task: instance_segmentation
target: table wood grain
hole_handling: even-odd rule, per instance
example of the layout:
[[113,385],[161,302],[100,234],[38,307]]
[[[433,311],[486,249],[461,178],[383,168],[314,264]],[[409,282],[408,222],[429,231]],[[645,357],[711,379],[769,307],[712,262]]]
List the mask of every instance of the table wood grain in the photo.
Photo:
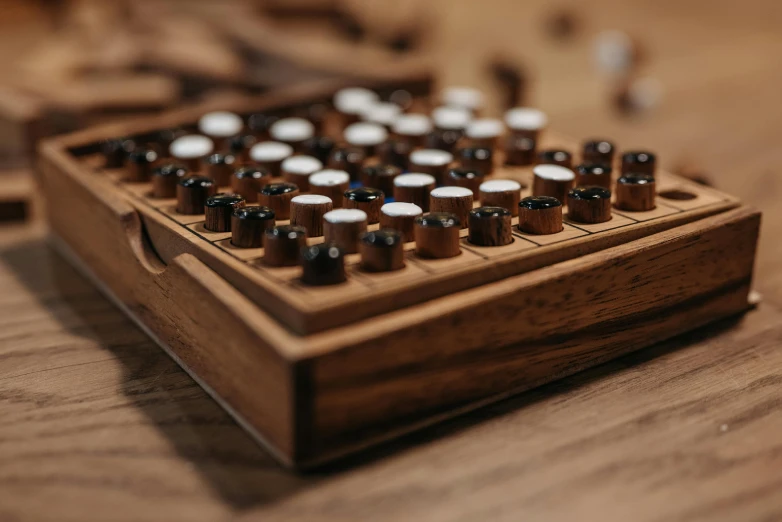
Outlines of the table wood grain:
[[[765,211],[755,286],[765,295],[762,306],[739,319],[727,321],[637,353],[381,447],[315,473],[295,475],[277,466],[196,384],[85,279],[45,244],[45,231],[36,226],[0,229],[0,520],[104,521],[109,520],[387,521],[567,520],[638,521],[769,521],[782,519],[782,247],[777,235],[782,231],[782,177],[777,170],[782,163],[782,103],[779,98],[782,9],[778,2],[714,0],[707,5],[685,0],[638,3],[597,0],[582,8],[582,33],[573,44],[549,43],[541,36],[540,19],[548,10],[543,1],[485,0],[479,3],[428,1],[430,10],[449,6],[430,39],[442,65],[443,82],[477,84],[482,61],[499,48],[528,60],[534,79],[532,101],[550,113],[553,126],[574,136],[611,135],[623,146],[645,145],[658,151],[666,167],[685,160],[698,163],[717,185]],[[650,48],[646,72],[660,79],[666,90],[661,106],[642,118],[625,119],[607,109],[607,81],[596,76],[589,61],[590,34],[609,28],[628,29]],[[380,2],[366,2],[367,20],[377,17]],[[488,36],[470,43],[465,34],[479,30]],[[423,3],[403,2],[407,10]]]

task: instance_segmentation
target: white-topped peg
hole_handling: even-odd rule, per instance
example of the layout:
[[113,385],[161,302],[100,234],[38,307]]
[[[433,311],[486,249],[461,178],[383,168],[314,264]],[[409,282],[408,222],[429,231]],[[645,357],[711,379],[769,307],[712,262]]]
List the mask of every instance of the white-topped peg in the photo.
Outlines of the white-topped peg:
[[240,134],[244,126],[244,122],[240,116],[234,113],[227,111],[215,111],[204,114],[198,121],[198,128],[201,133],[213,138],[228,138]]
[[429,210],[429,195],[436,185],[436,180],[432,175],[424,173],[407,173],[395,177],[393,194],[396,201],[401,202],[413,203],[425,210]]
[[409,157],[409,168],[413,171],[426,173],[434,176],[437,181],[442,184],[445,178],[445,173],[449,164],[453,162],[454,158],[450,152],[437,149],[420,149],[412,152]]
[[433,125],[431,120],[428,116],[421,114],[401,114],[392,125],[392,132],[398,136],[418,139],[422,138],[433,130]]
[[484,101],[484,97],[482,92],[476,88],[461,86],[446,87],[442,92],[441,97],[442,102],[448,106],[460,107],[474,112],[479,110],[483,107]]
[[274,141],[264,141],[253,145],[249,152],[250,159],[255,162],[266,168],[271,172],[273,176],[280,176],[280,168],[282,161],[294,153],[293,147],[285,143]]
[[367,231],[368,221],[368,217],[366,213],[359,209],[343,209],[331,210],[324,215],[324,241],[327,243],[336,243],[346,254],[350,254],[358,252],[358,244],[360,236]]
[[349,189],[350,181],[350,176],[346,171],[334,169],[325,169],[314,173],[309,176],[309,189],[312,193],[327,196],[332,200],[333,207],[338,208],[342,206],[344,192]]
[[364,121],[382,125],[390,128],[401,115],[401,107],[395,103],[387,102],[376,102],[371,105],[361,112],[361,116]]
[[518,215],[518,207],[520,200],[522,187],[520,183],[514,180],[506,179],[493,179],[483,182],[479,187],[479,195],[481,206],[493,206],[505,208],[510,211],[512,216]]
[[533,167],[533,183],[532,196],[547,196],[557,198],[564,206],[568,191],[573,187],[575,179],[575,174],[572,170],[562,166],[550,164],[541,164]]
[[432,112],[432,120],[436,128],[443,130],[464,130],[472,119],[472,115],[470,111],[461,107],[444,106],[435,108]]
[[455,186],[436,187],[430,194],[430,203],[429,207],[431,212],[441,212],[454,214],[459,218],[462,228],[467,228],[469,212],[473,207],[473,191],[465,187]]
[[379,96],[374,92],[368,89],[360,87],[347,87],[336,92],[333,99],[333,103],[336,110],[344,114],[357,116],[379,100]]
[[202,167],[202,160],[212,153],[214,149],[213,141],[206,136],[193,134],[179,137],[172,141],[169,147],[169,152],[172,157],[183,161],[192,172],[198,172]]
[[273,123],[269,129],[270,137],[274,140],[295,146],[314,136],[315,134],[315,127],[313,123],[306,119],[298,117],[281,118]]
[[303,194],[295,197],[291,199],[290,216],[291,224],[302,226],[306,229],[309,237],[318,237],[323,235],[323,216],[328,212],[332,210],[332,200],[328,197],[322,195],[312,194]]
[[306,192],[310,190],[308,178],[309,180],[310,175],[322,169],[323,165],[321,161],[314,157],[305,155],[294,155],[286,158],[282,161],[280,169],[283,177],[285,181],[296,184],[302,192]]
[[388,131],[381,124],[366,122],[358,122],[347,126],[343,132],[343,139],[350,145],[363,148],[368,157],[374,155],[376,147],[386,141],[388,137]]
[[548,123],[548,118],[546,114],[538,109],[523,107],[518,107],[507,110],[504,116],[505,123],[510,130],[515,131],[520,131],[532,133],[536,133],[545,128]]
[[392,202],[386,204],[381,207],[380,227],[393,229],[399,231],[402,236],[404,242],[414,241],[414,229],[415,219],[423,214],[423,209],[416,204],[404,202]]

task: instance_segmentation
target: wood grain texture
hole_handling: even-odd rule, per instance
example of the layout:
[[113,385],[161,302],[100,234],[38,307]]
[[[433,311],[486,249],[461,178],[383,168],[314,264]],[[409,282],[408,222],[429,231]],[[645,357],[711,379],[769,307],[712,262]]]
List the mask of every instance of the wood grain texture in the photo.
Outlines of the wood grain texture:
[[[765,214],[756,282],[766,302],[737,323],[724,323],[642,351],[417,434],[323,473],[298,477],[280,470],[177,366],[88,284],[28,231],[1,233],[0,306],[8,312],[0,317],[0,416],[13,421],[0,423],[0,518],[15,520],[222,520],[236,516],[243,520],[431,520],[435,521],[512,520],[767,521],[782,518],[779,434],[782,429],[782,328],[782,275],[778,234],[782,217],[778,171],[782,153],[777,145],[782,131],[778,94],[779,2],[760,0],[739,5],[719,0],[710,10],[695,2],[636,3],[600,0],[590,2],[580,45],[597,29],[626,27],[650,46],[654,74],[667,84],[663,107],[639,121],[607,114],[599,78],[572,76],[590,65],[588,50],[573,56],[561,45],[542,49],[540,19],[551,3],[498,0],[479,4],[448,2],[448,21],[434,31],[444,83],[488,82],[474,76],[495,46],[523,56],[534,73],[531,102],[549,111],[556,127],[574,136],[597,132],[624,137],[623,143],[653,147],[669,168],[682,158],[696,160],[719,187],[761,208]],[[492,37],[467,48],[463,38],[488,27]],[[378,2],[353,1],[384,22]],[[395,2],[395,7],[418,8],[421,2]],[[441,4],[433,1],[425,9],[436,11]]]

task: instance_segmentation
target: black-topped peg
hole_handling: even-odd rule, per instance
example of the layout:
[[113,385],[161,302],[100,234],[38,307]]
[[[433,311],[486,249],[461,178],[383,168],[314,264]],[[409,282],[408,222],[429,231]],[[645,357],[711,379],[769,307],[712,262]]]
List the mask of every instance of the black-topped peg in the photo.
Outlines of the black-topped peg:
[[270,266],[280,267],[281,266],[294,266],[300,264],[300,250],[306,246],[307,233],[304,227],[292,225],[279,225],[266,230],[263,237],[264,254],[263,263]]
[[262,187],[258,194],[258,203],[263,206],[266,206],[272,209],[279,220],[285,220],[290,219],[290,201],[301,193],[295,184],[287,183],[272,183]]
[[353,208],[362,210],[366,213],[369,224],[378,223],[380,219],[380,210],[384,203],[384,193],[379,189],[368,187],[360,187],[348,190],[344,194],[343,207],[348,209]]
[[628,173],[643,174],[654,176],[656,168],[656,157],[653,153],[645,151],[630,151],[632,152],[627,152],[622,155],[621,174],[623,175]]
[[316,286],[339,284],[346,281],[346,276],[344,264],[344,253],[339,247],[332,243],[322,243],[303,248],[301,252],[302,276],[302,281],[304,284]]
[[511,134],[506,138],[505,145],[506,159],[504,164],[512,166],[527,166],[535,163],[536,151],[536,143],[534,139],[528,136],[523,136],[515,134]]
[[126,172],[126,176],[125,180],[129,182],[145,182],[149,181],[153,166],[158,159],[158,153],[153,149],[146,147],[139,147],[130,152],[127,157]]
[[602,163],[590,163],[588,164],[580,164],[575,168],[576,178],[575,182],[576,186],[600,186],[610,190],[611,186],[611,176],[612,170],[610,166]]
[[407,169],[409,155],[414,148],[410,141],[402,138],[392,137],[381,144],[377,146],[378,156],[383,163],[393,165],[401,169]]
[[414,234],[416,246],[416,254],[423,257],[432,258],[448,258],[457,256],[461,253],[460,244],[460,232],[462,225],[457,216],[449,213],[433,212],[415,219]]
[[538,152],[537,164],[551,164],[561,166],[568,168],[572,168],[572,156],[570,152],[559,149],[549,149]]
[[594,139],[584,142],[582,152],[582,161],[586,164],[595,164],[607,166],[610,168],[613,163],[615,148],[613,143],[607,140]]
[[485,147],[467,147],[457,150],[457,159],[464,169],[477,171],[484,176],[490,175],[493,170],[493,158],[492,149]]
[[105,158],[104,168],[111,169],[120,168],[124,165],[129,153],[135,149],[136,145],[134,141],[128,138],[109,139],[103,140],[100,145],[101,152]]
[[390,164],[379,164],[364,167],[361,172],[360,181],[364,186],[378,189],[382,191],[386,197],[392,197],[394,186],[394,179],[401,174],[401,169],[397,166]]
[[345,147],[338,147],[333,149],[329,157],[327,164],[328,168],[336,170],[342,170],[348,172],[352,180],[358,181],[361,169],[366,156],[363,148],[359,147],[343,146]]
[[177,194],[177,184],[190,173],[184,165],[176,163],[167,163],[156,168],[153,172],[151,177],[152,181],[152,197],[158,199],[174,198]]
[[518,226],[520,231],[532,234],[543,235],[557,233],[563,231],[562,204],[557,198],[548,196],[531,196],[522,199],[519,204],[519,219]]
[[500,246],[510,244],[513,240],[512,236],[511,211],[501,207],[479,207],[470,211],[468,219],[468,226],[469,230],[468,237],[469,242],[481,246]]
[[654,176],[646,174],[639,174],[629,173],[620,177],[617,181],[615,189],[616,195],[616,201],[615,205],[617,209],[629,211],[649,211],[655,208],[656,185]]
[[226,232],[231,230],[231,226],[232,216],[235,210],[245,206],[245,201],[243,197],[237,194],[217,194],[206,199],[205,206],[205,220],[204,229],[215,232]]
[[568,211],[568,217],[574,221],[582,223],[592,224],[605,222],[611,220],[611,191],[603,187],[595,186],[590,186],[586,187],[577,187],[570,190],[567,197]]
[[177,198],[177,205],[176,209],[178,213],[186,215],[196,215],[205,213],[205,203],[208,198],[216,193],[217,189],[217,185],[213,179],[205,176],[192,176],[181,180],[177,186],[176,190]]
[[269,135],[269,129],[276,121],[280,119],[280,116],[275,114],[256,113],[249,116],[247,120],[247,127],[253,135],[260,139],[268,139]]
[[464,167],[449,169],[446,175],[445,182],[446,185],[463,187],[472,191],[475,198],[477,199],[480,187],[484,180],[484,176],[483,172],[478,170]]
[[332,138],[325,136],[314,136],[304,141],[302,145],[303,153],[315,157],[324,164],[328,163],[331,153],[335,146],[335,142]]
[[208,156],[206,159],[207,170],[206,168],[207,175],[215,180],[218,186],[229,186],[231,183],[231,176],[235,168],[236,158],[230,154],[216,153]]
[[240,134],[230,138],[228,141],[228,152],[235,157],[239,163],[244,163],[250,161],[249,151],[257,142],[257,138],[252,134]]
[[273,210],[268,207],[262,206],[244,206],[235,210],[231,217],[232,244],[241,248],[259,248],[263,246],[264,234],[267,230],[273,228],[275,224],[275,214]]
[[404,268],[404,242],[402,236],[398,231],[391,229],[381,229],[379,230],[365,233],[361,238],[359,242],[359,251],[361,255],[361,261],[360,266],[362,270],[373,272],[385,272],[397,270]]
[[271,173],[267,170],[261,167],[255,166],[244,166],[236,169],[231,177],[231,187],[234,192],[241,195],[247,202],[257,202],[259,190],[269,184],[272,178]]

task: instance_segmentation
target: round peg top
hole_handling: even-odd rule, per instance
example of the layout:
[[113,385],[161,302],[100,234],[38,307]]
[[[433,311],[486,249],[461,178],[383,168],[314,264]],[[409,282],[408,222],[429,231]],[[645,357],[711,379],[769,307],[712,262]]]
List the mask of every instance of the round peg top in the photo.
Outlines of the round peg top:
[[401,169],[395,165],[387,164],[379,164],[364,167],[361,172],[360,180],[364,186],[380,189],[387,197],[391,197],[393,193],[393,183],[395,178],[401,174]]
[[364,121],[385,126],[386,127],[392,127],[401,114],[401,107],[395,103],[387,102],[376,102],[369,106],[361,112],[361,116]]
[[204,114],[198,121],[198,128],[200,132],[208,136],[219,138],[228,138],[236,135],[240,133],[244,127],[244,123],[241,117],[234,113],[227,111],[215,111]]
[[381,208],[380,227],[398,230],[406,242],[414,241],[414,223],[415,219],[423,214],[423,210],[419,206],[412,203],[399,202],[385,203]]
[[333,202],[335,207],[341,207],[343,203],[343,193],[349,187],[350,181],[350,176],[346,171],[334,169],[326,169],[314,173],[309,176],[308,184],[311,192],[329,197]]
[[504,116],[504,121],[508,128],[514,131],[529,131],[534,132],[542,130],[548,123],[548,119],[545,113],[537,109],[522,107],[517,107],[507,110]]
[[509,244],[513,242],[511,220],[511,212],[505,208],[484,206],[476,208],[469,212],[468,220],[468,241],[476,245],[483,246],[501,246]]
[[169,152],[172,157],[184,160],[200,159],[205,157],[212,153],[214,146],[212,140],[205,136],[195,134],[191,134],[179,137],[172,141],[169,147]]
[[204,229],[215,232],[226,232],[231,230],[231,220],[234,210],[245,206],[245,201],[243,197],[237,194],[226,194],[222,193],[208,197],[205,202],[205,220]]
[[332,138],[325,136],[314,136],[304,142],[302,149],[305,153],[315,157],[325,164],[328,160],[330,154],[335,147],[335,143]]
[[538,196],[550,196],[556,198],[561,202],[565,201],[568,190],[572,187],[575,179],[575,173],[570,169],[562,166],[550,164],[541,164],[533,167],[533,195]]
[[168,198],[172,198],[176,196],[176,187],[179,181],[187,176],[189,171],[184,165],[176,163],[167,163],[154,170],[152,174],[152,196],[159,199]]
[[567,151],[559,149],[549,149],[538,152],[537,164],[546,164],[559,165],[564,167],[571,168],[572,164],[572,155]]
[[481,171],[475,169],[461,168],[453,168],[448,170],[445,181],[447,185],[467,188],[472,192],[474,196],[478,195],[479,188],[485,178]]
[[400,136],[413,137],[422,137],[429,133],[433,130],[433,125],[431,120],[428,116],[421,114],[401,114],[392,125],[392,132]]
[[458,217],[451,213],[434,212],[415,218],[414,233],[416,245],[416,253],[422,257],[437,258],[447,258],[454,257],[460,254],[461,250],[459,242],[462,225]]
[[578,222],[591,224],[605,222],[611,219],[611,190],[598,186],[588,186],[586,187],[577,187],[570,190],[567,197],[568,207],[568,216],[573,220]]
[[435,128],[443,130],[464,130],[468,125],[472,119],[472,115],[469,110],[463,108],[447,106],[445,107],[438,107],[433,110],[431,116]]
[[471,121],[466,128],[465,133],[465,137],[477,140],[492,140],[497,138],[504,132],[504,126],[501,120],[489,118],[483,118]]
[[336,245],[332,243],[323,243],[302,248],[301,254],[302,274],[302,283],[316,286],[338,284],[346,281],[346,277],[344,265],[344,252]]
[[158,153],[152,149],[144,147],[139,147],[131,151],[127,156],[127,167],[125,181],[132,182],[144,182],[148,181],[154,164],[158,159]]
[[323,215],[324,223],[324,236],[325,242],[333,242],[343,250],[345,254],[350,254],[358,252],[358,242],[360,235],[367,231],[368,218],[367,214],[362,210],[353,208],[349,209],[342,208],[330,211]]
[[518,205],[520,200],[522,187],[520,183],[514,180],[506,179],[492,179],[479,184],[478,193],[480,201],[483,206],[497,206],[508,209],[514,217],[518,214]]
[[584,163],[607,164],[610,168],[615,151],[615,146],[611,141],[600,139],[594,139],[583,142],[582,157]]
[[271,175],[269,171],[263,168],[255,166],[245,166],[237,168],[231,177],[231,187],[233,191],[242,195],[247,201],[253,202],[257,201],[258,193],[262,187],[268,184],[271,179]]
[[186,215],[196,215],[204,213],[204,206],[207,198],[216,193],[217,186],[213,179],[205,176],[193,176],[182,179],[177,186],[176,190],[177,198],[177,205],[176,209],[178,213]]
[[347,87],[336,92],[333,98],[333,104],[337,111],[345,114],[358,115],[367,109],[379,100],[379,96],[374,92],[368,89],[360,87]]
[[530,196],[521,200],[519,204],[519,222],[518,227],[523,232],[540,235],[557,233],[563,231],[562,208],[562,203],[557,198],[546,196]]
[[484,97],[482,92],[478,89],[470,87],[460,86],[453,86],[443,89],[441,96],[441,102],[447,106],[458,107],[473,111],[481,109],[484,103]]
[[467,226],[469,212],[473,206],[473,191],[468,188],[457,186],[445,186],[436,188],[430,192],[430,202],[429,207],[432,212],[442,212],[454,214],[458,219],[464,228]]
[[323,235],[323,216],[333,208],[332,200],[328,197],[316,194],[306,194],[293,197],[290,201],[290,223],[293,225],[299,225],[304,227],[310,237],[317,237]]
[[264,141],[255,144],[250,150],[250,156],[251,160],[261,163],[267,163],[280,162],[294,153],[294,149],[288,144],[276,141]]
[[269,127],[269,134],[272,139],[280,142],[289,143],[300,143],[315,136],[315,127],[312,122],[306,119],[297,117],[289,117],[277,120]]
[[382,144],[388,137],[388,131],[380,124],[368,122],[359,122],[348,125],[343,132],[343,138],[348,144],[359,147],[366,147],[370,148]]
[[365,233],[360,237],[359,250],[361,254],[361,269],[372,272],[385,272],[402,269],[405,265],[404,260],[404,242],[402,236],[398,231],[390,229],[382,229]]
[[581,164],[577,166],[575,170],[576,174],[576,186],[600,186],[610,190],[611,186],[611,177],[612,171],[611,167],[605,164],[597,163],[592,164]]
[[645,151],[631,151],[623,154],[622,157],[621,172],[623,175],[629,173],[647,174],[648,175],[654,176],[656,167],[656,157],[653,153]]
[[264,253],[263,261],[266,265],[273,266],[294,266],[299,264],[300,253],[302,248],[306,247],[306,228],[292,225],[279,225],[265,230],[263,239]]
[[301,155],[296,155],[288,157],[282,161],[280,169],[283,176],[286,181],[296,184],[304,193],[310,190],[308,179],[312,174],[323,169],[323,164],[316,158],[311,156]]
[[436,185],[436,179],[431,175],[423,173],[409,173],[397,176],[394,180],[394,185],[393,196],[396,201],[413,203],[427,211],[429,207],[429,193]]
[[379,222],[380,218],[380,209],[384,203],[384,193],[378,189],[370,187],[359,187],[345,191],[344,196],[344,207],[349,208],[357,208],[366,212],[368,217],[368,222],[371,224]]
[[656,187],[655,178],[648,174],[639,174],[629,173],[620,177],[617,181],[615,189],[616,193],[616,208],[629,211],[646,211],[653,210],[656,206],[655,200],[656,194]]
[[442,167],[452,162],[454,158],[452,154],[446,151],[435,149],[420,149],[413,151],[410,155],[410,163],[414,165],[432,167]]

